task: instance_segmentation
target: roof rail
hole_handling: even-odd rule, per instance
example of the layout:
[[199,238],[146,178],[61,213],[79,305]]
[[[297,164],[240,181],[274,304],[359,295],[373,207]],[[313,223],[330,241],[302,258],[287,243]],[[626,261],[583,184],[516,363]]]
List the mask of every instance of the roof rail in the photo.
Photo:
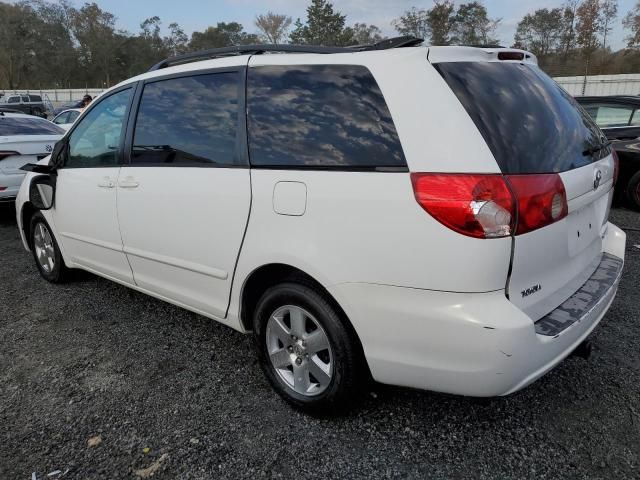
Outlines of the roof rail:
[[321,54],[344,53],[351,53],[361,51],[381,50],[404,47],[415,46],[423,42],[423,40],[415,37],[404,36],[384,40],[371,45],[359,45],[343,47],[305,45],[280,45],[266,44],[242,45],[210,49],[183,54],[165,59],[152,66],[149,71],[154,71],[172,66],[221,57],[252,54],[252,55],[270,52],[275,53],[312,53]]

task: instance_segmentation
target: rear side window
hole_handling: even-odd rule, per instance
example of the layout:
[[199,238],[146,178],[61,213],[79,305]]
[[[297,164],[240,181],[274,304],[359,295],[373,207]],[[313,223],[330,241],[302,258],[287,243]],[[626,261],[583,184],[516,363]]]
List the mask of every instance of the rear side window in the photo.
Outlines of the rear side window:
[[475,123],[491,150],[503,173],[508,174],[544,173],[561,172],[581,167],[597,160],[586,152],[604,141],[603,136],[591,119],[567,93],[537,67],[518,63],[482,62],[452,62],[435,64],[437,69],[458,98]]
[[589,105],[584,107],[589,114],[596,122],[599,127],[606,128],[629,126],[634,112],[634,107],[621,105]]
[[250,155],[252,165],[268,167],[306,167],[345,168],[407,167],[395,127],[381,91],[369,70],[363,66],[343,65],[308,65],[304,66],[270,66],[256,67],[249,70],[247,91]]
[[42,102],[42,100],[41,96],[37,95],[30,95],[30,97],[29,97],[31,102]]
[[65,131],[53,123],[37,117],[12,117],[5,115],[0,115],[0,136],[27,135],[63,135]]
[[240,80],[238,72],[226,72],[168,79],[146,84],[142,95],[135,129],[131,160],[133,164],[162,164],[186,165],[191,164],[232,165],[241,163],[236,149],[237,139],[239,108]]

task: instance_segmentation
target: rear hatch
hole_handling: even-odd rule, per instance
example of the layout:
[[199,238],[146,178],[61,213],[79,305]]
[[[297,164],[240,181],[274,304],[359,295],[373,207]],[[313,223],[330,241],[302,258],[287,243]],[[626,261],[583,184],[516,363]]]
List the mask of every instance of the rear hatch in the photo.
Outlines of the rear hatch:
[[[539,224],[536,228],[519,230],[514,234],[511,270],[506,287],[508,298],[536,321],[556,308],[584,284],[596,269],[602,257],[602,240],[605,234],[613,190],[615,161],[603,135],[591,119],[564,90],[539,69],[533,56],[522,51],[463,49],[430,51],[430,60],[463,105],[487,143],[508,183],[513,187],[518,183],[555,185],[556,190],[565,197],[555,220]],[[543,214],[542,203],[524,203],[519,198],[518,229],[522,226],[523,220],[537,222]]]

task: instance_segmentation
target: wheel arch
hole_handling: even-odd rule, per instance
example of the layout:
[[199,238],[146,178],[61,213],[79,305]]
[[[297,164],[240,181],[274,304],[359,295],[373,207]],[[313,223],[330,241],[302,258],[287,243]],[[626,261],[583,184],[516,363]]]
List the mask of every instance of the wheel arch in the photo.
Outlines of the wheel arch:
[[24,237],[26,246],[30,249],[32,248],[30,237],[30,229],[31,219],[38,210],[32,204],[28,201],[23,204],[21,211],[21,227]]
[[301,269],[285,263],[269,263],[256,268],[244,280],[240,295],[240,305],[239,318],[242,328],[246,331],[251,331],[253,314],[260,298],[268,288],[286,281],[300,283],[313,288],[323,295],[339,315],[345,326],[356,342],[364,364],[367,364],[362,343],[353,325],[345,311],[334,297],[323,284]]

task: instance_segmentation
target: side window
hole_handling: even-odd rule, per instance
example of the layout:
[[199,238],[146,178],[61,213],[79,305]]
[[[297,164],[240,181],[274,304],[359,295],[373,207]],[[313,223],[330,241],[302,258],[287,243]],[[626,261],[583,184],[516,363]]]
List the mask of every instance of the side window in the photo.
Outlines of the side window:
[[30,102],[29,97],[30,96],[24,95],[22,96],[21,97],[23,103],[28,103]]
[[69,114],[71,112],[64,112],[56,117],[53,121],[53,123],[60,124],[65,124],[70,122],[68,122]]
[[633,107],[620,105],[599,105],[595,119],[598,126],[603,128],[612,127],[628,126],[630,122],[633,111]]
[[181,165],[198,164],[233,165],[241,162],[236,152],[239,109],[240,77],[239,72],[225,72],[162,80],[146,84],[142,94],[134,134],[131,160],[131,164],[177,164]]
[[75,111],[70,111],[68,112],[67,123],[73,123],[79,117],[80,113],[81,112]]
[[636,109],[633,114],[632,117],[630,124],[630,126],[640,126],[640,109]]
[[14,97],[9,97],[7,103],[20,103],[20,97],[16,96],[12,96]]
[[274,66],[254,67],[249,70],[247,99],[248,107],[250,156],[252,165],[258,166],[329,167],[407,167],[398,136],[387,105],[375,79],[366,67],[350,65],[305,65],[299,66]]
[[42,100],[41,96],[37,95],[30,95],[29,97],[31,102],[42,102]]
[[123,133],[124,121],[132,90],[126,89],[103,99],[85,116],[72,133],[69,140],[69,154],[64,166],[70,168],[85,167],[114,166],[119,163],[119,147]]

